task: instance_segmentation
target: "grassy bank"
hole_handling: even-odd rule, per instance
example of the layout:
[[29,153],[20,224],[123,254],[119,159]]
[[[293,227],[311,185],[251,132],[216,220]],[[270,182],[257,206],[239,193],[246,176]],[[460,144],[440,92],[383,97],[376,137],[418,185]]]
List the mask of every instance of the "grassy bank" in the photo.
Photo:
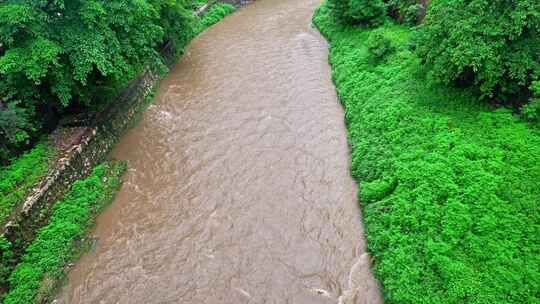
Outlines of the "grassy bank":
[[54,155],[54,149],[45,143],[41,143],[29,151],[21,156],[8,166],[0,169],[0,225],[5,224],[12,211],[13,208],[18,206],[24,199],[30,189],[38,182],[41,177],[45,175],[49,168],[50,162]]
[[[338,94],[345,108],[349,142],[352,149],[352,174],[359,183],[369,250],[374,258],[374,271],[381,282],[386,303],[540,303],[540,268],[540,134],[538,129],[521,121],[506,109],[491,110],[467,91],[432,84],[427,81],[419,59],[412,50],[413,30],[390,23],[372,30],[342,25],[336,21],[324,4],[316,13],[313,21],[331,44],[330,61]],[[390,43],[383,52],[370,51],[366,42],[378,36],[386,38]]]
[[105,206],[112,201],[114,195],[121,184],[121,176],[125,169],[125,164],[121,162],[112,162],[97,166],[88,178],[76,182],[62,200],[55,205],[53,214],[48,224],[39,231],[35,239],[30,245],[22,259],[9,278],[10,290],[5,297],[3,303],[8,304],[17,304],[40,303],[51,295],[59,279],[64,275],[65,265],[74,260],[81,250],[80,246],[76,246],[84,237],[87,229],[93,221],[95,215]]

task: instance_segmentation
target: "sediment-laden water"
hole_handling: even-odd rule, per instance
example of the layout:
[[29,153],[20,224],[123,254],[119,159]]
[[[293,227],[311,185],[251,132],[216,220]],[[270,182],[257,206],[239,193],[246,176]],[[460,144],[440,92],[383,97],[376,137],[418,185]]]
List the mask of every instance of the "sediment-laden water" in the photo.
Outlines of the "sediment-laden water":
[[312,26],[310,20],[319,0],[260,0],[234,14],[202,34],[192,42],[186,54],[161,84],[155,102],[145,114],[141,123],[123,138],[114,151],[114,158],[128,160],[130,168],[124,185],[115,202],[98,219],[97,227],[91,232],[98,240],[94,249],[83,257],[71,271],[68,284],[58,297],[60,303],[381,303],[379,291],[369,269],[356,194],[356,186],[349,174],[349,156],[342,109],[336,97],[327,62],[327,44]]

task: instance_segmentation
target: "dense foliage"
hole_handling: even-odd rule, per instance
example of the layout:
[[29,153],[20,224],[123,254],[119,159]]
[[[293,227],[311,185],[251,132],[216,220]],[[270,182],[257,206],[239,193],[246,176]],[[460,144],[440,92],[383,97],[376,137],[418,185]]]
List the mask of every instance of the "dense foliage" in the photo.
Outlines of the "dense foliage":
[[503,102],[527,89],[531,82],[540,77],[540,1],[536,0],[498,1],[476,0],[438,0],[432,2],[427,16],[421,28],[418,43],[418,53],[429,66],[431,78],[447,84],[458,82],[462,84],[475,84],[483,95],[490,97],[495,96]]
[[[55,150],[47,142],[37,144],[33,149],[23,154],[8,166],[0,169],[0,225],[5,225],[13,211],[20,207],[24,200],[28,195],[30,191],[48,171],[51,161],[55,156]],[[4,237],[0,237],[0,288],[7,286],[7,279],[14,266],[14,252],[15,248]]]
[[40,303],[49,296],[55,286],[55,282],[63,275],[64,266],[74,258],[78,249],[74,246],[74,242],[82,239],[94,215],[102,208],[112,201],[113,197],[121,182],[121,176],[125,169],[125,163],[115,162],[97,166],[89,178],[76,182],[63,199],[55,205],[52,217],[47,225],[39,231],[37,236],[28,248],[20,263],[9,278],[10,290],[4,299],[4,304],[19,304]]
[[[540,303],[540,257],[537,252],[540,241],[540,215],[538,211],[540,194],[540,132],[505,109],[492,110],[479,101],[471,89],[458,89],[430,83],[426,78],[421,60],[410,47],[413,32],[406,27],[388,24],[376,29],[366,29],[337,22],[328,6],[323,6],[315,13],[314,22],[331,43],[330,61],[333,68],[333,79],[345,108],[349,139],[352,150],[352,174],[359,183],[369,250],[374,258],[374,270],[383,286],[386,302],[391,304],[446,303],[476,303],[481,304]],[[396,51],[383,54],[384,60],[373,61],[366,40],[381,35],[390,40]]]
[[54,154],[54,150],[46,144],[39,144],[30,151],[24,154],[11,164],[11,165],[0,170],[0,224],[4,224],[11,212],[13,207],[20,203],[27,194],[28,190],[46,173],[49,167],[49,161]]
[[345,22],[369,26],[377,25],[383,23],[385,14],[385,3],[381,0],[329,0],[329,4],[333,9],[337,16]]
[[525,119],[531,122],[536,123],[540,123],[540,81],[534,81],[530,87],[531,92],[533,94],[529,104],[525,105],[522,112]]
[[19,148],[47,123],[70,108],[90,108],[107,101],[128,81],[133,78],[148,61],[159,60],[158,49],[167,41],[172,41],[177,48],[182,48],[194,32],[194,19],[183,0],[95,0],[49,1],[33,0],[27,1],[7,0],[0,2],[0,163],[5,162],[8,154]]
[[14,257],[13,248],[12,244],[4,236],[0,236],[0,287],[3,287],[7,286],[7,280],[12,270],[13,258]]

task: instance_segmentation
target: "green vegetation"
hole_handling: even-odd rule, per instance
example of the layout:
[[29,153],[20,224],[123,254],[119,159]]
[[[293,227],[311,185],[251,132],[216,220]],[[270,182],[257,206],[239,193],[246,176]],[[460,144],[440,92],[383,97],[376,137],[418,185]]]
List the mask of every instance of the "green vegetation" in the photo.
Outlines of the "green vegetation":
[[428,69],[414,50],[415,30],[388,22],[383,26],[371,29],[341,23],[328,5],[323,5],[314,16],[315,24],[331,43],[330,62],[333,68],[333,79],[345,109],[349,140],[352,150],[352,174],[359,183],[369,250],[373,257],[375,274],[383,285],[386,302],[391,304],[448,303],[540,303],[540,298],[540,209],[540,131],[503,108],[495,110],[479,100],[473,89],[454,88],[431,82],[427,75]]
[[425,12],[425,7],[427,0],[328,0],[328,6],[332,9],[335,16],[342,21],[349,23],[368,27],[372,26],[381,25],[389,15],[402,23],[415,24],[423,17],[421,12]]
[[[8,167],[0,168],[0,225],[5,225],[15,208],[20,207],[30,191],[48,171],[51,161],[54,157],[56,151],[47,143],[39,143],[32,150],[22,155],[17,159]],[[13,269],[14,263],[14,254],[12,245],[5,237],[0,237],[0,288],[7,285],[7,278]]]
[[13,260],[14,256],[12,245],[4,236],[0,236],[0,286],[7,286],[7,280],[10,274],[13,269],[12,265],[14,264]]
[[381,24],[384,20],[383,18],[385,14],[385,3],[381,0],[329,0],[329,4],[333,9],[337,17],[346,22],[370,26]]
[[217,23],[225,17],[225,16],[230,14],[237,9],[232,5],[224,3],[216,3],[203,15],[199,24],[198,32],[202,32],[205,29]]
[[517,95],[531,85],[532,81],[540,78],[540,0],[498,1],[472,0],[438,0],[431,3],[427,17],[421,27],[418,42],[418,54],[428,65],[430,78],[445,84],[457,82],[467,85],[471,84],[478,88],[482,94],[489,97],[496,96],[500,102],[508,102],[510,98]]
[[43,131],[43,127],[53,125],[62,117],[73,112],[89,113],[106,103],[149,62],[161,60],[158,51],[166,42],[171,41],[177,50],[181,50],[193,36],[196,21],[185,0],[128,0],[113,0],[29,1],[8,0],[0,2],[0,164],[7,163],[9,157],[27,146]]
[[46,173],[49,167],[50,160],[54,154],[53,148],[43,143],[37,145],[30,151],[24,154],[11,164],[11,165],[0,170],[0,224],[5,224],[6,220],[14,207],[21,203],[30,188],[35,186],[37,181]]
[[83,239],[87,229],[92,222],[94,215],[111,202],[117,189],[121,184],[121,176],[125,169],[125,163],[117,162],[103,164],[96,167],[90,177],[81,181],[77,181],[63,199],[56,204],[51,218],[48,224],[38,232],[37,236],[27,249],[22,261],[15,269],[9,278],[10,290],[6,295],[3,304],[21,304],[38,303],[49,297],[56,287],[56,283],[64,274],[64,266],[75,258],[80,249],[74,244]]

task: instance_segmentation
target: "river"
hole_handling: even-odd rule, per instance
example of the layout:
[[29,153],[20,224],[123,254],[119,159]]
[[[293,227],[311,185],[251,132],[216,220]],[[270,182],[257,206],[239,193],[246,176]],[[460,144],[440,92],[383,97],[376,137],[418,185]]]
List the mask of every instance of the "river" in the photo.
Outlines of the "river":
[[346,138],[343,110],[336,97],[327,60],[327,43],[311,25],[311,17],[320,0],[261,0],[242,9],[203,33],[192,42],[184,56],[161,83],[154,103],[145,113],[141,122],[123,137],[112,153],[115,158],[129,161],[125,183],[113,204],[100,215],[91,233],[97,240],[95,248],[83,256],[71,271],[57,303],[381,303],[379,288],[370,271],[357,197],[357,188],[349,173],[350,156]]

